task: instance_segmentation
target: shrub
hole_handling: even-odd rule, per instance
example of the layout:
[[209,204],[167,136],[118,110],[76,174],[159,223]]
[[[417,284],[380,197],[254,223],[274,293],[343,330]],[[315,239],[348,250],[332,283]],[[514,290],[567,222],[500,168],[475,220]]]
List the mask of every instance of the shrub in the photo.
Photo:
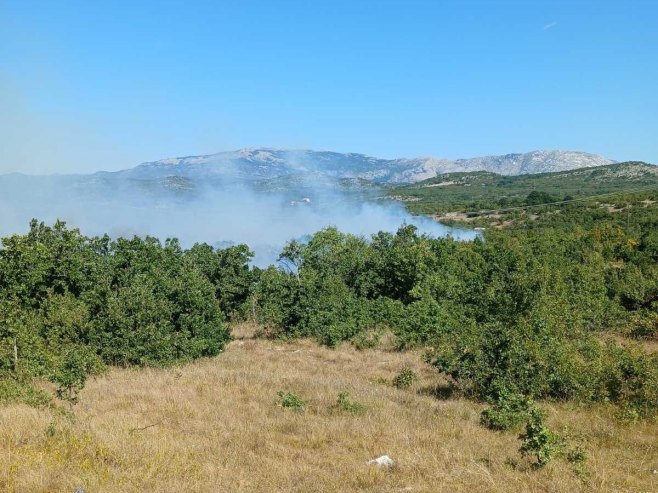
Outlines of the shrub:
[[452,378],[458,388],[466,395],[489,401],[499,399],[498,393],[503,390],[532,397],[562,397],[561,393],[574,393],[574,385],[568,375],[574,361],[571,357],[571,349],[565,345],[566,341],[557,338],[548,332],[542,324],[529,324],[521,322],[513,325],[506,325],[499,323],[484,324],[456,337],[452,336],[444,338],[440,346],[434,353],[433,363],[439,370]]
[[533,405],[532,401],[520,394],[510,393],[501,393],[492,406],[482,411],[481,416],[481,423],[486,427],[492,430],[498,430],[500,431],[515,428],[521,424],[528,417],[528,413]]
[[229,331],[215,294],[215,288],[205,276],[186,262],[184,253],[175,241],[170,240],[163,247],[156,238],[130,240],[120,239],[112,245],[111,271],[113,278],[109,286],[100,286],[89,295],[91,299],[90,310],[94,315],[88,337],[91,344],[107,363],[119,365],[168,365],[180,360],[187,360],[219,354],[230,337]]
[[339,393],[336,405],[336,407],[342,410],[349,412],[353,414],[359,414],[363,412],[363,406],[359,403],[355,401],[350,397],[349,393],[344,391],[344,392]]
[[296,411],[302,411],[305,406],[305,402],[299,397],[295,394],[290,392],[278,391],[277,394],[279,398],[279,405],[284,408],[288,408],[292,409]]
[[630,327],[628,331],[631,337],[638,339],[651,339],[658,340],[658,305],[654,311],[644,310],[636,312],[631,318],[629,323]]
[[98,370],[101,362],[120,365],[167,365],[179,361],[218,354],[230,338],[222,307],[235,310],[244,300],[250,274],[245,268],[250,253],[243,247],[225,251],[205,247],[211,261],[217,257],[218,271],[206,273],[202,257],[182,250],[176,240],[168,240],[163,244],[153,237],[111,240],[107,236],[88,238],[59,221],[52,227],[33,221],[27,234],[3,238],[0,244],[0,375],[6,398],[40,401],[30,389],[32,378],[46,378],[57,384],[57,395],[72,404],[76,402],[88,375]]
[[[430,357],[430,362],[438,369],[452,378],[457,389],[464,394],[484,401],[503,404],[505,400],[501,392],[513,393],[533,399],[551,398],[564,400],[576,398],[586,401],[615,403],[624,409],[628,417],[649,418],[658,414],[658,357],[630,347],[623,347],[611,342],[605,345],[586,333],[563,334],[541,321],[530,323],[523,321],[511,326],[496,324],[486,324],[474,331],[441,340]],[[492,418],[499,409],[490,410]]]
[[68,402],[70,405],[77,404],[79,392],[83,389],[88,375],[95,373],[102,366],[96,355],[90,352],[88,348],[78,347],[71,347],[64,350],[59,363],[49,378],[52,382],[57,384],[56,394],[58,398]]
[[589,477],[590,473],[586,465],[587,455],[583,448],[579,444],[577,446],[571,449],[567,452],[566,459],[572,466],[573,471],[581,480],[586,481]]
[[535,458],[534,467],[539,468],[544,466],[556,455],[562,450],[562,441],[560,437],[549,429],[545,423],[546,415],[544,411],[536,407],[532,407],[529,412],[528,422],[526,422],[525,431],[518,438],[523,441],[519,451],[524,456],[531,456]]
[[618,403],[622,408],[622,415],[631,420],[650,418],[656,416],[658,412],[658,355],[648,355],[639,349],[630,347],[621,347],[609,342],[602,352],[600,366],[592,371],[592,380],[601,385],[598,389],[600,400]]
[[380,335],[378,331],[372,330],[363,331],[355,335],[351,340],[352,343],[355,348],[360,351],[367,349],[372,349],[377,347],[380,343]]
[[0,404],[11,402],[20,402],[35,407],[44,406],[51,400],[51,396],[47,392],[35,388],[28,382],[17,379],[12,376],[0,375]]
[[416,382],[418,377],[414,371],[409,368],[403,368],[393,380],[393,384],[396,388],[401,389],[405,389],[410,387]]

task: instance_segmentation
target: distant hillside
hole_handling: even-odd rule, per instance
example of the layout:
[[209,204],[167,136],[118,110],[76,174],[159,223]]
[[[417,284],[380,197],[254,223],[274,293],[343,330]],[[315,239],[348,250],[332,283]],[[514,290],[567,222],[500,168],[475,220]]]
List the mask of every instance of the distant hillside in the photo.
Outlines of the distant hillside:
[[658,186],[658,167],[642,162],[623,162],[609,165],[558,172],[527,175],[508,176],[487,172],[447,173],[412,185],[393,187],[388,192],[388,196],[407,203],[407,207],[411,212],[429,214],[460,210],[472,210],[510,207],[529,204],[573,199],[615,192],[631,191],[640,188]]
[[[90,174],[32,176],[16,173],[0,176],[0,203],[6,217],[0,211],[0,231],[10,218],[21,218],[26,210],[44,218],[43,207],[48,213],[60,210],[64,201],[71,207],[81,207],[85,210],[101,207],[110,208],[117,203],[138,207],[166,207],[204,197],[226,196],[240,190],[261,196],[266,193],[287,203],[307,196],[317,200],[324,195],[326,204],[344,199],[347,192],[350,200],[367,201],[380,194],[379,188],[383,186],[412,184],[447,173],[482,171],[506,175],[515,175],[567,170],[610,164],[611,160],[588,153],[564,151],[536,151],[528,153],[454,160],[427,158],[380,159],[361,154],[303,150],[282,150],[263,148],[252,148],[209,155],[172,158],[144,163],[133,168],[114,172],[102,171]],[[343,194],[339,200],[336,193]]]
[[612,160],[589,153],[557,150],[453,160],[430,157],[390,159],[381,159],[360,154],[305,150],[284,150],[264,148],[251,148],[237,151],[225,152],[209,155],[172,158],[147,163],[119,173],[139,177],[150,177],[174,174],[178,176],[204,176],[213,179],[238,179],[256,181],[302,176],[309,180],[360,179],[379,184],[390,183],[413,183],[449,172],[491,171],[502,175],[513,175],[552,172],[611,164]]
[[581,152],[551,150],[553,151],[535,151],[522,154],[508,154],[500,156],[492,156],[468,159],[462,159],[455,161],[455,167],[452,171],[488,171],[503,175],[533,174],[564,171],[574,169],[599,166],[611,164],[615,161],[593,154]]
[[[557,151],[537,152],[452,161],[432,158],[398,159],[389,160],[349,153],[280,150],[259,148],[201,156],[191,156],[150,162],[122,171],[72,175],[29,176],[18,173],[0,176],[0,236],[22,231],[34,217],[51,222],[60,218],[92,235],[108,232],[113,236],[151,235],[161,237],[175,235],[188,245],[200,240],[212,243],[243,242],[252,245],[264,260],[276,255],[286,240],[301,237],[332,224],[352,233],[367,234],[380,230],[394,231],[401,223],[422,223],[425,218],[412,218],[404,208],[380,198],[387,195],[387,187],[418,182],[444,172],[484,170],[506,175],[591,166],[611,161],[591,154]],[[445,227],[427,219],[423,227],[434,234],[444,234]]]
[[381,159],[360,154],[304,150],[283,150],[263,148],[251,148],[208,155],[171,158],[145,163],[132,168],[115,172],[100,171],[92,174],[29,176],[16,173],[0,176],[0,192],[28,190],[33,186],[46,185],[61,192],[81,194],[96,197],[128,188],[147,194],[173,192],[177,194],[194,191],[197,187],[224,187],[238,184],[259,191],[293,191],[341,187],[359,188],[390,184],[412,184],[447,173],[484,171],[505,175],[518,175],[562,171],[611,164],[615,161],[589,153],[564,151],[535,151],[523,154],[512,154],[453,160],[428,157],[419,158]]

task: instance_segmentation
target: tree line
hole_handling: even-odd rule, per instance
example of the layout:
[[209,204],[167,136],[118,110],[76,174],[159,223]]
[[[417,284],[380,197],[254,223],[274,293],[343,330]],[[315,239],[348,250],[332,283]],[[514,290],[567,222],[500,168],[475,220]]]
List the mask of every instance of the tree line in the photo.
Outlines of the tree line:
[[279,263],[263,270],[249,265],[252,254],[245,245],[219,249],[202,243],[185,250],[173,239],[87,237],[59,222],[51,226],[33,221],[27,234],[4,237],[0,251],[0,398],[41,402],[44,398],[31,384],[37,378],[55,382],[59,396],[73,402],[86,377],[112,365],[166,365],[219,354],[230,339],[229,321],[254,318],[268,336],[282,338],[311,337],[331,347],[349,340],[358,347],[373,345],[385,334],[393,334],[397,349],[424,347],[428,363],[450,378],[454,392],[497,405],[529,399],[549,399],[612,403],[631,419],[654,417],[658,410],[658,358],[633,344],[620,344],[617,339],[658,339],[658,216],[648,208],[627,224],[610,214],[584,218],[580,212],[564,216],[562,222],[505,231],[488,231],[471,243],[422,235],[412,226],[404,225],[395,233],[380,232],[367,238],[342,233],[334,228],[322,229],[304,242],[290,241],[281,252]]

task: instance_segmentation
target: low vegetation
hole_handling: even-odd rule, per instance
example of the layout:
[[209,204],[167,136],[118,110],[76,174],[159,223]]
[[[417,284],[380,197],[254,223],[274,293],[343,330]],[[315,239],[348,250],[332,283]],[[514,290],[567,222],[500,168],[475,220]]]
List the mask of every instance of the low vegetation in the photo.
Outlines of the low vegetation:
[[[73,492],[79,487],[89,492],[157,491],[162,493],[235,491],[312,492],[464,492],[474,493],[579,492],[626,493],[657,491],[658,476],[652,473],[658,463],[658,427],[647,421],[630,426],[614,418],[607,406],[584,408],[554,401],[542,404],[548,412],[542,425],[569,440],[566,452],[553,451],[546,466],[537,469],[535,451],[524,456],[518,451],[525,441],[518,438],[526,426],[510,432],[492,432],[479,424],[482,404],[465,399],[435,397],[449,383],[422,362],[422,351],[357,350],[347,343],[334,350],[308,340],[274,341],[251,338],[252,327],[238,326],[221,356],[170,368],[110,369],[105,375],[88,380],[72,416],[56,408],[8,404],[0,407],[0,491]],[[388,384],[406,366],[419,376],[414,389],[402,391]],[[306,403],[302,413],[278,405],[277,389],[294,393]],[[343,391],[364,407],[358,414],[336,408],[337,396]],[[397,463],[392,469],[368,465],[366,461],[387,454]],[[566,456],[579,443],[587,457],[582,468]]]
[[409,368],[405,368],[397,374],[393,380],[393,385],[400,389],[407,389],[411,387],[417,380],[417,376],[414,371]]
[[[556,409],[578,422],[574,415],[599,416],[603,412],[610,427],[631,426],[630,436],[655,425],[658,414],[658,352],[652,349],[658,340],[658,190],[616,194],[614,206],[604,208],[587,201],[545,207],[532,219],[519,216],[501,231],[491,227],[473,242],[431,238],[404,224],[396,233],[380,232],[367,239],[330,228],[317,232],[302,243],[293,240],[282,250],[278,265],[263,269],[250,267],[251,252],[244,244],[219,250],[203,243],[184,250],[176,240],[89,238],[59,222],[50,226],[33,220],[28,233],[4,238],[0,250],[0,399],[8,409],[37,408],[36,414],[57,422],[45,436],[52,440],[61,424],[66,441],[82,432],[77,422],[87,401],[87,388],[130,371],[129,367],[161,367],[143,374],[171,375],[186,370],[178,365],[223,353],[231,339],[229,327],[248,320],[262,337],[287,342],[288,346],[266,341],[239,340],[231,347],[254,346],[287,353],[289,347],[312,359],[317,351],[327,358],[372,361],[373,353],[397,363],[392,374],[377,374],[376,368],[364,371],[360,391],[343,384],[356,376],[347,367],[338,379],[339,364],[331,373],[336,382],[320,407],[308,384],[327,375],[319,367],[306,376],[308,385],[282,377],[286,369],[268,367],[267,380],[277,384],[257,399],[299,420],[328,415],[359,420],[372,417],[388,405],[366,397],[376,394],[415,405],[449,398],[470,411],[468,420],[503,443],[519,438],[517,459],[505,458],[512,472],[525,460],[538,475],[552,460],[574,471],[579,482],[595,480],[589,458],[597,454],[571,431],[554,427]],[[390,484],[378,473],[358,479],[364,483],[346,489],[371,489]],[[410,424],[430,434],[438,433],[428,416],[415,418],[405,414]],[[326,348],[306,351],[298,339],[312,339]],[[203,363],[218,371],[229,358],[224,356]],[[20,485],[22,481],[7,473],[6,485]],[[638,165],[618,165],[616,172],[635,170]],[[313,436],[296,450],[312,450]],[[158,428],[162,422],[154,419],[142,426]],[[192,402],[186,412],[192,419],[197,413]],[[130,434],[146,431],[135,424]],[[655,448],[645,454],[653,460]],[[166,405],[184,406],[175,400]]]
[[338,394],[338,398],[335,407],[340,410],[348,412],[354,414],[361,414],[364,409],[363,405],[353,399],[347,391],[343,391]]
[[411,185],[399,187],[391,187],[388,192],[389,196],[404,202],[410,211],[417,214],[431,214],[462,213],[466,219],[471,219],[486,211],[492,212],[502,209],[517,208],[561,201],[578,201],[599,195],[627,193],[637,190],[654,189],[658,188],[658,167],[641,162],[626,162],[617,164],[552,173],[546,173],[509,176],[504,176],[489,172],[467,172],[443,174]]
[[305,403],[300,397],[293,393],[281,391],[280,390],[277,394],[279,401],[280,406],[284,408],[288,408],[292,409],[296,411],[301,411],[305,408]]

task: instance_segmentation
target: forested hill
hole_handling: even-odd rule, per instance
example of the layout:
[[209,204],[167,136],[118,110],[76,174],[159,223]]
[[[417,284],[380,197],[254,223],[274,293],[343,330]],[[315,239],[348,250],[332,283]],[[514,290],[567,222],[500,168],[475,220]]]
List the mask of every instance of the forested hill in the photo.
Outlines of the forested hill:
[[505,176],[488,172],[448,173],[410,185],[391,188],[388,192],[389,197],[406,202],[409,210],[414,213],[433,214],[455,211],[461,212],[514,207],[564,201],[619,192],[627,192],[654,187],[658,188],[658,166],[634,161],[552,173],[511,176]]

